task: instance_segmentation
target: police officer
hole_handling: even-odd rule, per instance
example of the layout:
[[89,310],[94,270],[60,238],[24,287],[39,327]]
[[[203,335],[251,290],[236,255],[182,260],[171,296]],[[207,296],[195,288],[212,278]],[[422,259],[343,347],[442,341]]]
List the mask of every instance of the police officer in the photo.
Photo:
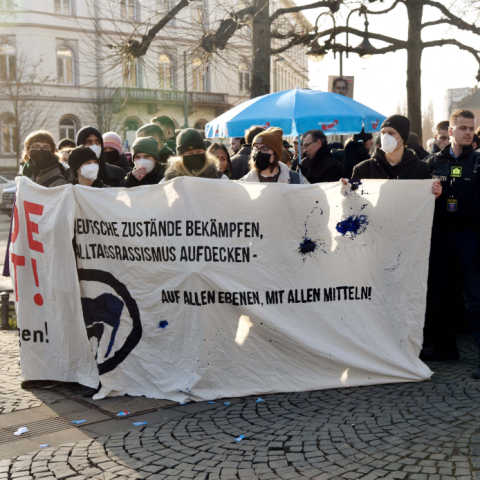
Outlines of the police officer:
[[[436,201],[432,235],[430,263],[430,278],[429,287],[433,303],[433,326],[432,337],[433,352],[422,352],[422,360],[457,360],[459,356],[455,335],[455,325],[457,317],[449,315],[449,305],[452,299],[452,292],[456,291],[456,282],[463,281],[468,309],[468,317],[473,337],[480,348],[480,172],[477,173],[480,159],[480,153],[473,150],[472,145],[474,132],[475,118],[472,112],[467,110],[457,110],[451,115],[449,130],[450,142],[441,151],[427,159],[433,178],[441,180],[442,193]],[[461,265],[461,279],[457,279],[452,272],[455,265]],[[480,365],[473,373],[473,378],[480,379]]]

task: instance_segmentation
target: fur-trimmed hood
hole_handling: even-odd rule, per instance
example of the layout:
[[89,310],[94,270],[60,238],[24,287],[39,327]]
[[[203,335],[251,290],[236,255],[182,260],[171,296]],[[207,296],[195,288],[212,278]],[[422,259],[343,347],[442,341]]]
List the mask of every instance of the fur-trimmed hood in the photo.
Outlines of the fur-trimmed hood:
[[219,168],[219,163],[217,158],[213,155],[206,152],[206,162],[204,168],[200,171],[191,171],[184,165],[182,156],[170,157],[167,162],[165,173],[165,181],[167,181],[177,177],[184,176],[207,178],[220,178],[224,177],[228,179]]

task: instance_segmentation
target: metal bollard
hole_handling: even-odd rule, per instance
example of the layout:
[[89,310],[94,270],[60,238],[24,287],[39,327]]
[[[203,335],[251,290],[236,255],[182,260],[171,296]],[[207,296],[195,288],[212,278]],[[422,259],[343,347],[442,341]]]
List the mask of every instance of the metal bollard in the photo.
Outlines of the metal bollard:
[[0,292],[1,304],[1,329],[4,330],[8,330],[9,326],[9,298],[10,294],[7,292],[2,292],[1,294]]

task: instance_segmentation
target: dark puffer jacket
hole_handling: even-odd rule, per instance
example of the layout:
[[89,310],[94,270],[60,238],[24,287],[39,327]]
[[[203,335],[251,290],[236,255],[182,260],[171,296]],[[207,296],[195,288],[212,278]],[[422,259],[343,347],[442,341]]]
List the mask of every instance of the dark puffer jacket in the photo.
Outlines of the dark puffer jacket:
[[335,182],[340,180],[342,176],[342,169],[336,158],[335,159],[331,153],[330,148],[327,144],[321,147],[316,153],[312,160],[309,158],[303,159],[297,170],[311,183]]
[[90,126],[86,126],[79,131],[77,135],[77,146],[84,145],[87,138],[92,134],[96,136],[100,141],[102,150],[98,160],[99,164],[99,169],[98,178],[107,185],[113,187],[121,186],[122,183],[125,177],[125,173],[123,169],[117,166],[106,163],[105,158],[102,134],[95,128]]
[[419,159],[413,150],[405,149],[402,159],[397,165],[391,166],[386,159],[385,154],[380,148],[377,148],[371,158],[359,164],[353,169],[352,178],[357,179],[407,179],[412,180],[431,179],[431,173],[427,163]]

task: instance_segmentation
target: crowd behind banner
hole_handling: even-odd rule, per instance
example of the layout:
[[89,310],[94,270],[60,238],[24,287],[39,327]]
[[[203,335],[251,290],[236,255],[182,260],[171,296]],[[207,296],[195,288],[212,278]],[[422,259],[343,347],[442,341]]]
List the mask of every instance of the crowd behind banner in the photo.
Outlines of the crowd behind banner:
[[[428,153],[422,146],[418,136],[410,130],[410,121],[402,115],[392,115],[383,122],[379,136],[375,139],[363,130],[342,144],[338,142],[329,144],[322,130],[311,130],[303,134],[301,160],[298,154],[298,142],[294,141],[292,146],[286,141],[280,128],[251,126],[242,138],[232,138],[230,147],[233,154],[222,144],[205,140],[200,132],[190,128],[176,132],[173,120],[166,116],[155,117],[136,132],[136,139],[128,153],[123,152],[121,138],[114,132],[103,133],[89,125],[78,132],[76,142],[65,138],[57,145],[48,131],[35,131],[26,138],[21,174],[48,188],[70,183],[99,188],[124,187],[128,188],[161,183],[182,176],[264,183],[310,184],[351,179],[424,180],[436,179],[431,190],[436,199],[431,248],[424,346],[420,358],[427,361],[459,359],[455,334],[459,317],[452,310],[452,305],[464,307],[472,335],[480,347],[480,177],[477,173],[480,156],[480,127],[475,131],[475,117],[469,110],[456,110],[448,120],[438,123],[434,138],[428,141]],[[473,378],[480,379],[480,365],[473,373]]]

